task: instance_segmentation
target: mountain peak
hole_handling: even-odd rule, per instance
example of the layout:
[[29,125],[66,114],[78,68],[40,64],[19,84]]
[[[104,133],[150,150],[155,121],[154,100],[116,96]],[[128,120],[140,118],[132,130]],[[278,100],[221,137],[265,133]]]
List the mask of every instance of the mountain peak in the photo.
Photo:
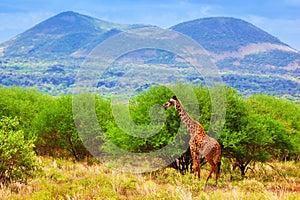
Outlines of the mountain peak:
[[91,17],[79,14],[72,11],[67,11],[58,14],[37,25],[30,30],[35,31],[37,31],[42,32],[46,34],[59,34],[69,32],[86,32],[95,31],[95,27],[97,29],[94,24],[95,19]]
[[2,55],[16,57],[26,55],[26,57],[49,57],[49,55],[54,55],[55,57],[72,55],[79,50],[85,49],[83,52],[87,52],[87,49],[91,49],[100,42],[113,35],[125,30],[147,26],[145,25],[125,25],[113,23],[98,19],[71,11],[65,11],[54,16],[36,25],[30,29],[20,34],[13,39],[8,41],[0,46]]
[[78,15],[82,15],[78,13],[73,11],[66,11],[62,12],[55,16],[69,16]]
[[260,29],[252,24],[243,20],[230,17],[212,17],[206,18],[198,19],[181,23],[170,28],[189,36],[201,44],[205,48],[209,51],[216,53],[219,53],[225,51],[236,51],[240,47],[245,46],[252,43],[268,43],[286,45],[277,38]]

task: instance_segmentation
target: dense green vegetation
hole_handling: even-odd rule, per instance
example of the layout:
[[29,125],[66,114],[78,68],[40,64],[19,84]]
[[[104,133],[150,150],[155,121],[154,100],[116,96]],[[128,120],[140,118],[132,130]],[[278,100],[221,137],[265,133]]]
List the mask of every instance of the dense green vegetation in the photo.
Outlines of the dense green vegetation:
[[[261,67],[269,64],[271,67],[273,62],[280,63],[285,62],[282,65],[286,66],[291,62],[275,55],[271,60],[268,55],[262,54],[260,59],[256,54],[253,58],[247,57],[243,60],[233,59],[225,59],[216,63],[219,69],[224,72],[220,74],[224,82],[229,87],[235,88],[242,94],[246,96],[254,94],[264,94],[277,96],[299,101],[299,70],[288,70],[282,67],[273,68]],[[78,60],[72,64],[61,61],[60,64],[34,61],[30,61],[29,63],[19,62],[13,60],[5,61],[0,61],[0,85],[9,87],[16,86],[30,87],[35,88],[44,93],[54,95],[71,94],[76,82],[76,72],[81,68],[79,63],[83,60]],[[126,74],[128,69],[123,66],[113,66],[103,73],[103,78],[96,86],[107,93],[119,91],[119,82]],[[153,72],[162,76],[169,75],[171,68],[164,68],[161,66],[162,62],[174,62],[174,55],[163,52],[158,52],[157,56],[164,59],[150,60],[145,60],[152,68]],[[195,83],[195,85],[203,83],[203,78],[197,74],[195,75],[194,70],[190,71],[185,69],[182,63],[175,63],[173,66],[179,73],[176,78],[183,81]],[[138,91],[144,89],[148,89],[152,85],[145,81],[145,84],[134,89]],[[160,82],[160,77],[153,77],[153,82]],[[285,59],[289,59],[292,55],[288,54]],[[234,62],[239,62],[239,65],[235,65]],[[145,80],[136,80],[142,83]],[[165,58],[169,55],[169,59]],[[165,73],[160,72],[165,70]],[[131,84],[129,81],[127,84]]]
[[53,95],[59,95],[69,93],[73,86],[75,82],[75,78],[76,74],[74,73],[80,66],[73,64],[66,66],[63,64],[40,62],[35,60],[30,64],[25,62],[10,61],[6,61],[0,62],[0,85],[5,86],[19,86],[35,88],[44,93],[47,93]]
[[[25,172],[25,179],[32,175],[31,171],[37,169],[34,154],[41,156],[49,155],[55,157],[73,158],[75,160],[80,160],[91,156],[84,146],[81,139],[85,140],[90,138],[80,138],[74,123],[72,107],[72,96],[68,95],[57,97],[46,95],[32,89],[14,88],[0,88],[1,137],[4,137],[0,146],[1,165],[0,173],[12,178],[0,178],[3,183],[10,181],[18,181],[22,179],[21,174]],[[252,168],[258,162],[266,162],[272,160],[299,160],[300,149],[298,144],[300,143],[300,107],[296,103],[270,96],[256,95],[246,98],[238,94],[236,90],[227,87],[226,92],[226,117],[224,126],[219,138],[222,148],[222,159],[226,159],[233,165],[239,168],[241,175],[245,176],[247,171]],[[95,110],[101,129],[104,130],[106,139],[122,149],[131,152],[150,152],[163,147],[171,142],[176,135],[180,125],[180,120],[175,109],[171,109],[166,112],[158,106],[158,110],[153,110],[153,105],[163,105],[173,94],[170,89],[162,86],[157,86],[132,98],[129,103],[130,115],[126,116],[127,107],[118,106],[120,113],[124,112],[125,116],[120,118],[128,129],[120,128],[112,111],[111,101],[98,95],[83,94],[95,99]],[[209,128],[211,116],[211,104],[208,89],[201,87],[194,87],[190,88],[179,83],[176,89],[185,90],[192,90],[197,97],[200,116],[190,110],[190,114],[201,123],[210,135]],[[188,152],[174,152],[177,156],[184,155],[180,159],[185,162],[184,165],[189,166],[191,162]],[[142,138],[130,135],[125,131],[131,131],[141,135],[154,131],[154,136]],[[94,143],[97,137],[104,137],[95,129],[91,136]],[[108,152],[115,151],[109,146],[104,143],[102,150]],[[188,171],[189,167],[183,168],[173,163],[174,168]],[[20,172],[9,172],[10,169],[18,170],[18,166],[24,166]],[[134,130],[130,130],[132,121],[138,125]],[[145,129],[153,119],[157,122]],[[13,167],[8,170],[6,161]],[[184,102],[187,108],[191,107],[188,102]],[[160,125],[166,115],[166,122]],[[182,144],[176,144],[180,149]],[[189,137],[187,133],[182,137]]]

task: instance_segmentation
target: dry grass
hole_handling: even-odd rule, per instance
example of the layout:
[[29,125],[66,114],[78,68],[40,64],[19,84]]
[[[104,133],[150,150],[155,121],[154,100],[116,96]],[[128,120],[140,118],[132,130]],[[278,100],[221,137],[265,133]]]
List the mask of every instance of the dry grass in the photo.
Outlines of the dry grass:
[[[238,171],[230,172],[226,168],[222,169],[219,185],[214,186],[214,179],[210,180],[207,185],[204,185],[204,180],[209,168],[201,170],[202,180],[194,180],[192,174],[181,175],[176,171],[172,169],[166,169],[153,173],[144,175],[138,174],[129,174],[109,169],[99,164],[95,164],[89,165],[85,162],[75,163],[69,160],[56,159],[50,158],[40,158],[41,165],[43,166],[43,171],[34,179],[29,181],[28,185],[13,184],[8,188],[0,188],[0,199],[95,199],[183,199],[187,200],[192,199],[260,199],[299,199],[300,193],[300,164],[291,162],[282,163],[276,162],[269,164],[257,164],[245,179],[240,179]],[[233,176],[235,181],[230,181]]]

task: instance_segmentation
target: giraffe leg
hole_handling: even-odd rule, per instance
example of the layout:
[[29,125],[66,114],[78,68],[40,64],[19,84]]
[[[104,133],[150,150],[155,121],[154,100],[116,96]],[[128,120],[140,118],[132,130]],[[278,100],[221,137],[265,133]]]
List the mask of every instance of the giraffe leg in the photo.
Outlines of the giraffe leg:
[[208,181],[211,176],[213,172],[217,172],[215,170],[217,169],[215,163],[213,161],[209,160],[208,161],[210,164],[212,168],[209,174],[206,179],[206,183]]
[[201,168],[200,163],[200,159],[201,158],[197,157],[197,169],[198,179],[200,179],[200,166]]
[[217,162],[215,170],[216,178],[216,186],[218,182],[220,168],[221,162]]
[[192,149],[190,150],[195,153],[192,154],[193,164],[193,170],[194,174],[194,178],[195,180],[197,175],[199,180],[200,178],[200,161],[199,154],[195,151],[197,150]]
[[219,163],[215,163],[214,162],[210,163],[212,167],[212,168],[206,180],[206,183],[208,181],[212,174],[213,173],[215,173],[216,177],[216,184],[217,186],[219,175]]
[[200,169],[196,160],[194,162],[193,160],[193,165],[194,179],[195,177],[195,180],[198,173],[198,178],[200,178]]
[[215,167],[213,165],[212,168],[207,178],[206,179],[206,183],[208,181],[211,176],[211,175],[213,172]]

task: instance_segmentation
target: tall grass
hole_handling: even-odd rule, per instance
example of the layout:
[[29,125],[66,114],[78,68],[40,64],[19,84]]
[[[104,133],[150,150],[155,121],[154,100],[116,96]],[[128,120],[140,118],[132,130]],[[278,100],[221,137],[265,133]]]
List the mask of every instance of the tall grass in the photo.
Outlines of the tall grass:
[[28,185],[15,184],[8,187],[2,187],[0,190],[0,199],[72,199],[158,199],[182,199],[186,200],[193,199],[250,199],[297,199],[300,195],[300,164],[291,162],[281,163],[277,162],[266,164],[258,164],[248,173],[248,177],[241,178],[238,171],[231,171],[229,167],[223,166],[220,179],[218,186],[214,186],[214,179],[211,179],[205,186],[205,178],[208,174],[209,166],[204,166],[201,170],[201,180],[194,180],[193,175],[191,174],[182,175],[176,171],[170,168],[147,174],[132,174],[124,173],[110,169],[100,164],[96,164],[89,162],[74,162],[70,160],[58,159],[41,157],[40,160],[43,170],[37,177],[29,181]]

